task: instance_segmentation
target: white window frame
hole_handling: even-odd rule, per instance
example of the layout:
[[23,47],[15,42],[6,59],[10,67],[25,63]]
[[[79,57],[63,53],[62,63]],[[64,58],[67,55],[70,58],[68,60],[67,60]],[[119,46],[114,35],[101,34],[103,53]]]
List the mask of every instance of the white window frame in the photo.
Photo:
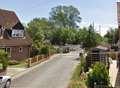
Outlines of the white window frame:
[[[14,37],[21,37],[19,38],[24,37],[25,31],[24,30],[14,29],[12,31],[12,37],[16,38]],[[21,35],[21,33],[22,33],[22,34]]]
[[23,52],[23,47],[19,47],[19,51],[20,53]]

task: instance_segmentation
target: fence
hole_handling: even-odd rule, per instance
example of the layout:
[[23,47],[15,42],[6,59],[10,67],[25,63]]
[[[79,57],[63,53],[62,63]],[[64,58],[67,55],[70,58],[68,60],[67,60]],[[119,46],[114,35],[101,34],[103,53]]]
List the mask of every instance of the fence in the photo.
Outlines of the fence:
[[31,58],[28,59],[27,64],[28,62],[28,67],[30,67],[34,65],[44,61],[48,59],[49,57],[49,55],[38,55],[36,56],[35,56]]

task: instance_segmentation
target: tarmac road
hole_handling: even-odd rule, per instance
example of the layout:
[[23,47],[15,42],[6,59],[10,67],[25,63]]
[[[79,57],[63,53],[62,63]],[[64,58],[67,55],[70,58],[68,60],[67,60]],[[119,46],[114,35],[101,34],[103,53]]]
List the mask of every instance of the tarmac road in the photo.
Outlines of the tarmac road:
[[12,83],[11,88],[66,88],[68,84],[74,67],[77,65],[78,61],[75,59],[79,57],[79,53],[77,52],[73,52],[66,54],[62,54],[58,55],[55,57],[51,59],[45,63],[44,63],[40,65],[36,68],[25,74],[13,80]]

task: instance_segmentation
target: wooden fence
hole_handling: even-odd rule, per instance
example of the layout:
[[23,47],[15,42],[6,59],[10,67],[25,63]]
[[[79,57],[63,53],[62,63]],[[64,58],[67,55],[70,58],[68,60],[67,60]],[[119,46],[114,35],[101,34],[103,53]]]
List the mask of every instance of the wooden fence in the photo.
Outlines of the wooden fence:
[[38,55],[36,56],[35,56],[31,58],[30,57],[27,61],[28,65],[28,67],[30,67],[34,65],[44,61],[48,59],[49,59],[50,55]]

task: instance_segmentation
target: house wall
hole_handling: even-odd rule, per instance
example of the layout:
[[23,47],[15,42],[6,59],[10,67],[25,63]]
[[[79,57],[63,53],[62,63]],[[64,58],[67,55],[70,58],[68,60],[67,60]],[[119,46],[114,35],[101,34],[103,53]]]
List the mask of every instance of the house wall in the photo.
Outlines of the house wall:
[[[10,59],[21,60],[21,59],[25,59],[29,57],[29,52],[30,48],[27,46],[14,46],[16,47],[11,47],[11,55]],[[20,53],[19,49],[22,48],[22,51]]]

